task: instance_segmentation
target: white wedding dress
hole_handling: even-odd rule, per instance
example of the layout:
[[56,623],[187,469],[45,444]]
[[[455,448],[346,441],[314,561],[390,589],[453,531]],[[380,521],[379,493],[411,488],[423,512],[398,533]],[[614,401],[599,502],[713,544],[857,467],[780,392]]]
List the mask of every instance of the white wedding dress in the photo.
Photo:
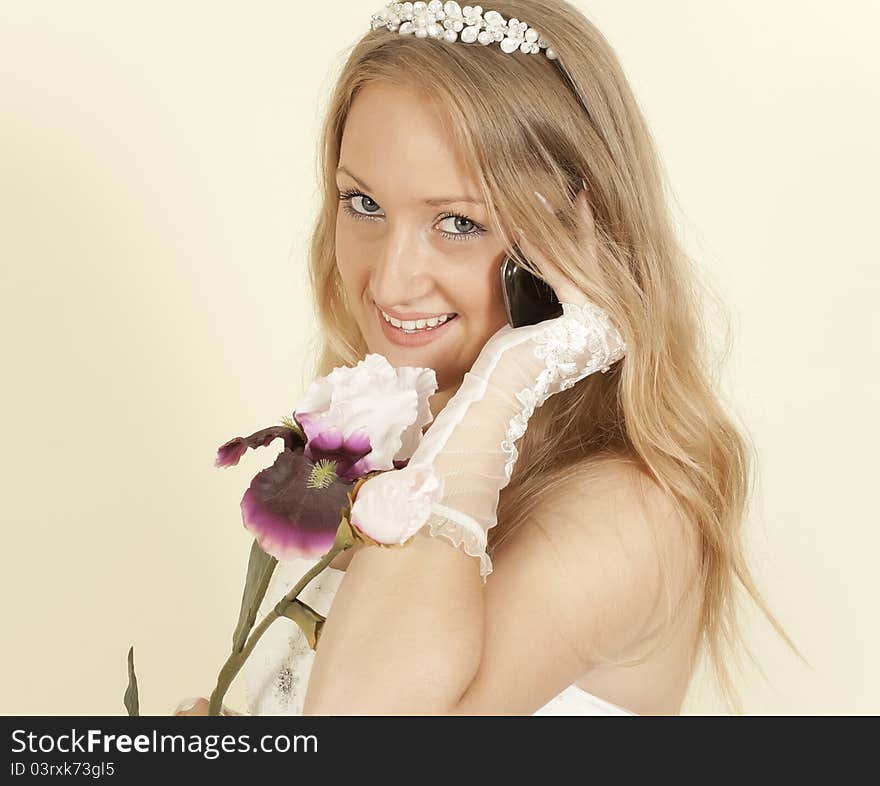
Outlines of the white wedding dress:
[[[301,715],[309,676],[315,654],[297,625],[290,619],[283,617],[274,621],[262,636],[242,668],[247,702],[247,712],[251,715]],[[587,692],[575,685],[570,685],[533,714],[538,715],[634,715],[636,714]],[[277,564],[256,619],[257,625],[318,560],[296,559]],[[299,595],[302,600],[326,618],[345,571],[327,567],[307,585]]]

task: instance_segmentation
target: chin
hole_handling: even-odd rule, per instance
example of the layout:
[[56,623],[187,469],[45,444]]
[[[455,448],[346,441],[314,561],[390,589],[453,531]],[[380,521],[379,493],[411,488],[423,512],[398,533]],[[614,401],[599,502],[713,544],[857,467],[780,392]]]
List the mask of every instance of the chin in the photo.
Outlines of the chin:
[[405,366],[426,367],[434,368],[436,371],[438,365],[430,352],[424,350],[399,348],[392,345],[385,344],[379,347],[374,346],[368,351],[383,355],[394,368]]

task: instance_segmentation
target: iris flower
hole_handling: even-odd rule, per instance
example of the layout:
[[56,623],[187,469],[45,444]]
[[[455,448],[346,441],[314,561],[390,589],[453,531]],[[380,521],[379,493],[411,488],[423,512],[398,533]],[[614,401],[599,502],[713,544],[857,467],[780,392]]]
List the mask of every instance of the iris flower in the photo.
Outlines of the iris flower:
[[285,443],[274,464],[258,473],[252,480],[241,501],[242,521],[266,553],[281,561],[322,556],[331,548],[343,515],[350,508],[349,494],[357,480],[371,473],[403,468],[419,443],[423,427],[433,420],[427,400],[437,387],[434,369],[413,367],[393,368],[382,355],[369,354],[354,367],[339,367],[310,385],[290,420],[243,437],[235,437],[219,447],[215,465],[221,467],[235,466],[248,448],[265,447],[278,437]]
[[[354,367],[340,366],[310,385],[291,418],[283,418],[281,424],[226,441],[217,451],[215,467],[234,467],[249,448],[265,447],[280,437],[284,446],[272,465],[254,476],[240,503],[243,525],[254,535],[238,622],[232,636],[232,651],[221,670],[209,703],[209,715],[220,715],[225,692],[267,627],[282,615],[295,621],[314,649],[325,619],[297,597],[304,586],[357,537],[371,544],[395,540],[400,522],[388,521],[370,533],[361,532],[350,519],[358,491],[371,476],[406,468],[421,439],[424,428],[433,418],[427,401],[437,388],[434,369],[413,367],[393,368],[384,356],[370,353]],[[254,629],[257,612],[277,563],[298,558],[321,558]],[[132,648],[128,652],[128,685],[123,700],[130,716],[139,714],[138,690]],[[419,481],[414,491],[432,488],[423,468],[410,468]],[[365,503],[360,508],[369,517],[371,506]],[[391,535],[384,531],[391,524]]]

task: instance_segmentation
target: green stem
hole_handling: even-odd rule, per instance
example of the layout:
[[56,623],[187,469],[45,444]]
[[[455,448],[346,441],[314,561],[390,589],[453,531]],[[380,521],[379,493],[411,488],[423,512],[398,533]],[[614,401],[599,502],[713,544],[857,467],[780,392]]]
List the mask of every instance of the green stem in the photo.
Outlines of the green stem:
[[337,554],[354,546],[354,541],[347,530],[345,537],[338,532],[332,547],[295,585],[252,632],[241,652],[231,654],[221,669],[216,686],[210,697],[208,715],[221,715],[222,701],[229,687],[258,641],[270,624],[281,616],[288,605],[295,600],[304,587],[332,561]]

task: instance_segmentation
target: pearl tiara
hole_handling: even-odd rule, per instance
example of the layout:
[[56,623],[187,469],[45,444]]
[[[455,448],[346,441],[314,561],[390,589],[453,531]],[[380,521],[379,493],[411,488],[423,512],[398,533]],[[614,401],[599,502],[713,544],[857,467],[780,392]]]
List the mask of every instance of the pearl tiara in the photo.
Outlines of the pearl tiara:
[[477,42],[483,45],[498,42],[503,51],[510,54],[519,51],[529,54],[537,54],[543,49],[548,59],[557,60],[557,54],[535,29],[515,18],[505,20],[498,11],[491,10],[484,13],[481,6],[461,6],[453,0],[432,0],[428,2],[389,2],[371,17],[372,30],[382,27],[402,35],[412,34],[419,38],[433,37],[450,43],[456,42],[460,36],[461,41],[469,44]]

